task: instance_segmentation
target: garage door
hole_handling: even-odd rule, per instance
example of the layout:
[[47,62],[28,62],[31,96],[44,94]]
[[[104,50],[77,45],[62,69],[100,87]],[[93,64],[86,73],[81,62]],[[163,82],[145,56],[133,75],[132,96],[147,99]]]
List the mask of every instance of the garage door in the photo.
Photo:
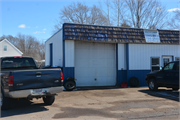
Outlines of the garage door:
[[111,44],[97,43],[86,42],[76,41],[75,44],[75,77],[77,80],[76,82],[77,86],[114,86],[116,83],[116,77],[115,56],[115,44]]

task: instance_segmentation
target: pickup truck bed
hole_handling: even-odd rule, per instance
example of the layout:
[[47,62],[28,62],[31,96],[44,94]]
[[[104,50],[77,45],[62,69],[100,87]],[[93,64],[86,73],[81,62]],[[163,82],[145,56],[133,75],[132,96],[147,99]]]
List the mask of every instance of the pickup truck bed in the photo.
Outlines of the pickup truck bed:
[[47,104],[52,104],[54,101],[54,95],[59,92],[63,91],[63,74],[61,70],[62,69],[56,68],[58,69],[39,69],[36,65],[33,58],[27,57],[4,57],[6,58],[1,58],[1,73],[0,71],[1,79],[1,95],[3,99],[2,101],[1,99],[1,105],[2,109],[4,109],[8,108],[6,104],[9,98],[25,98],[29,99],[36,98],[43,98],[44,102]]

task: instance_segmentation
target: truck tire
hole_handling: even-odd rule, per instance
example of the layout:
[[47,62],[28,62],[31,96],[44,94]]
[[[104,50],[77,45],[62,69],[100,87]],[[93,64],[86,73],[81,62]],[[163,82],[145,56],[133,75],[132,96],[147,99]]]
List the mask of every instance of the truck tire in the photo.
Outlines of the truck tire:
[[158,86],[156,81],[154,80],[156,79],[150,79],[148,82],[148,86],[151,91],[155,91],[158,90]]
[[55,100],[55,96],[54,95],[52,96],[47,96],[43,97],[43,100],[46,105],[52,105],[53,104]]
[[71,91],[76,88],[76,84],[75,81],[71,80],[66,80],[66,83],[65,81],[64,86],[67,91]]
[[2,111],[3,110],[6,110],[10,108],[10,98],[5,97],[3,92],[1,88],[1,96],[0,100],[1,104],[0,102],[1,106]]
[[139,85],[139,81],[138,78],[134,77],[131,77],[129,80],[130,87],[137,87]]

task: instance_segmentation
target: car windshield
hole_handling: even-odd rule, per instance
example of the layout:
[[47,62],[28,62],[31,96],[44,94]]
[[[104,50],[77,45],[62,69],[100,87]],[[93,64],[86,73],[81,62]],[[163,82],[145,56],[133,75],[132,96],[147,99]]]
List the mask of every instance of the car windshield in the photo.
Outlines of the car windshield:
[[173,70],[174,63],[170,63],[164,67],[164,70]]
[[2,58],[1,65],[1,69],[12,69],[27,68],[36,68],[36,65],[33,59],[31,58],[4,58],[3,60]]

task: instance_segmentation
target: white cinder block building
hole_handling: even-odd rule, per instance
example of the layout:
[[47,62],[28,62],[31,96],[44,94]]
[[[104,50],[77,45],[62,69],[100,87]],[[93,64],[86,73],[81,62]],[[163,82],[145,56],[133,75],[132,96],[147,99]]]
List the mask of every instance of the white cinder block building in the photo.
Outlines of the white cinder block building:
[[17,56],[22,56],[23,53],[12,44],[6,39],[2,39],[4,40],[0,40],[0,57]]
[[180,55],[179,44],[179,31],[169,30],[152,30],[132,28],[127,28],[107,26],[86,25],[78,24],[64,23],[62,29],[61,29],[46,41],[45,46],[46,49],[45,54],[45,64],[48,65],[59,66],[63,67],[64,79],[71,77],[77,79],[76,84],[77,87],[86,86],[112,86],[119,85],[123,82],[127,82],[129,85],[129,78],[135,77],[139,82],[139,86],[147,86],[145,80],[146,74],[154,70],[158,70],[168,62],[176,60],[179,60]]

